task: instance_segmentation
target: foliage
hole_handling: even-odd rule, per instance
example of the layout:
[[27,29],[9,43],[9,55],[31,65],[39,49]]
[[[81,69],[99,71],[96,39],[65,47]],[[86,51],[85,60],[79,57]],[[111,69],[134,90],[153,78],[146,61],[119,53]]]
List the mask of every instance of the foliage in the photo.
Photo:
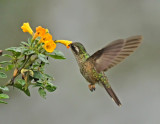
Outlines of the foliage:
[[[28,41],[23,41],[21,42],[19,47],[11,47],[4,50],[11,52],[9,53],[11,54],[3,54],[3,56],[1,52],[2,57],[6,57],[10,60],[6,61],[1,61],[0,64],[0,78],[7,78],[6,71],[13,71],[13,75],[7,83],[0,86],[0,103],[8,104],[2,99],[7,99],[10,97],[4,92],[9,91],[9,86],[12,86],[22,91],[28,96],[30,96],[30,92],[29,90],[30,86],[34,87],[38,87],[38,91],[41,97],[46,98],[46,92],[54,92],[56,89],[56,85],[55,87],[52,83],[54,80],[53,76],[48,75],[45,71],[45,66],[49,63],[48,59],[50,58],[55,59],[65,59],[63,53],[58,50],[55,50],[56,46],[56,43],[52,40],[52,36],[49,33],[48,29],[45,29],[40,26],[36,28],[36,32],[34,33],[31,28],[30,29],[29,23],[24,23],[22,27],[23,32],[27,32],[31,34],[32,38],[29,38]],[[68,41],[66,41],[68,48]]]

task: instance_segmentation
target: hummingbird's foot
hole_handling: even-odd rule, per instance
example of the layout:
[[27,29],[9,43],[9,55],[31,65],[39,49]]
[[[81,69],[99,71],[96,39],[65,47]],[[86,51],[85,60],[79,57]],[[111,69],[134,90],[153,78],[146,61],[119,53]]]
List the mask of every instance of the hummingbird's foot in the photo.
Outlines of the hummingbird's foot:
[[89,85],[88,86],[91,92],[95,91],[96,87],[95,89],[95,85],[91,84]]

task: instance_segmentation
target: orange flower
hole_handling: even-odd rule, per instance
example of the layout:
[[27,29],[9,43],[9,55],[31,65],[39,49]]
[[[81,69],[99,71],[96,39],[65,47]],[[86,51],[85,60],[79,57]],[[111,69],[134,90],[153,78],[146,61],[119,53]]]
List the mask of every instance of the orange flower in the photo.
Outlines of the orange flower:
[[45,43],[47,41],[51,41],[52,39],[52,35],[48,33],[47,33],[41,37],[40,43]]
[[23,26],[22,24],[21,29],[24,31],[22,32],[27,32],[31,34],[32,35],[33,35],[33,31],[30,26],[28,22],[27,23],[23,23]]
[[36,28],[36,32],[34,36],[34,39],[38,37],[38,36],[41,37],[45,35],[46,31],[46,29],[45,29],[40,26],[39,26],[37,27]]
[[63,40],[58,40],[54,41],[57,43],[61,43],[64,44],[67,48],[71,47],[69,46],[72,42],[73,41]]
[[44,45],[44,49],[48,52],[50,53],[53,52],[56,47],[56,44],[52,41],[46,41]]

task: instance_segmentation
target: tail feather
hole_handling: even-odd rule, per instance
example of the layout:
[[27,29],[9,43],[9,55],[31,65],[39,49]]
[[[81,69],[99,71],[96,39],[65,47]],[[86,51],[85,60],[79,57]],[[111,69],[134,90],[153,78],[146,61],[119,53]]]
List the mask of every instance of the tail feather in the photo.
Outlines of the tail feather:
[[105,84],[101,82],[104,87],[110,96],[115,102],[118,106],[121,106],[121,102],[120,101],[110,86],[109,89]]

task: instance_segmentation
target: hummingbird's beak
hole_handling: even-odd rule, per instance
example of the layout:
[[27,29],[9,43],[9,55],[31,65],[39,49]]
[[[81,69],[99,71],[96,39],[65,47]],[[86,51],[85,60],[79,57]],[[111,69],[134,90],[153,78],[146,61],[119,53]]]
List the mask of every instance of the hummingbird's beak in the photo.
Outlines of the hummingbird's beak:
[[72,44],[74,43],[72,43],[67,46],[72,47]]

